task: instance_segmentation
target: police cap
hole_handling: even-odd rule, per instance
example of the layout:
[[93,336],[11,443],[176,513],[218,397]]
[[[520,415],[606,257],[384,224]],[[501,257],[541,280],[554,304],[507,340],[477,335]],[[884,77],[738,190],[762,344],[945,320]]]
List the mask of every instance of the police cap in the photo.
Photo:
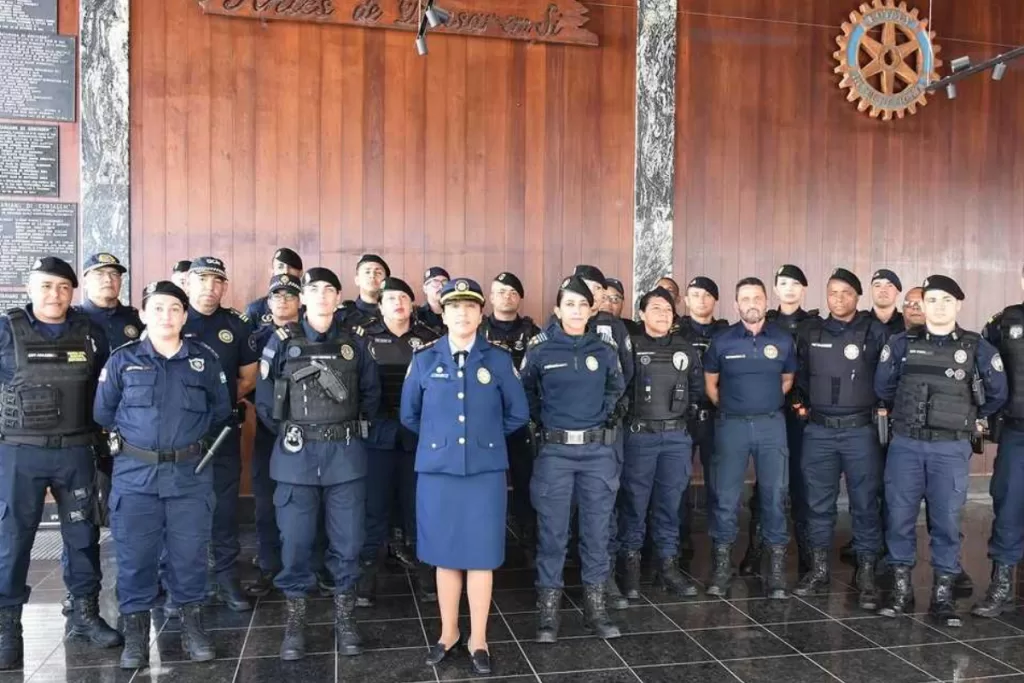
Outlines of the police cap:
[[844,268],[836,268],[830,275],[829,280],[836,280],[841,281],[851,286],[859,297],[863,293],[862,286],[858,277],[852,272]]
[[777,283],[779,278],[783,277],[787,277],[795,280],[805,287],[808,286],[808,281],[802,269],[795,265],[791,264],[785,264],[778,269],[775,274],[775,282]]
[[324,282],[330,285],[340,292],[342,289],[341,283],[337,275],[331,269],[320,267],[314,267],[306,271],[303,276],[301,281],[303,288],[319,282]]
[[666,287],[657,287],[643,295],[639,304],[639,308],[641,311],[645,311],[650,301],[655,298],[663,298],[669,305],[669,306],[674,308],[675,302],[672,294]]
[[155,295],[166,295],[171,296],[179,300],[183,307],[187,308],[189,304],[189,300],[187,294],[179,287],[172,282],[164,280],[149,283],[143,290],[142,307],[144,309],[149,298]]
[[381,266],[385,273],[385,277],[390,277],[391,273],[390,268],[385,260],[377,254],[363,254],[357,264],[357,271],[364,263],[375,263]]
[[226,266],[221,259],[210,256],[202,256],[192,261],[189,270],[190,273],[206,274],[212,274],[221,278],[227,281]]
[[577,275],[573,275],[564,279],[560,287],[560,292],[571,292],[583,296],[587,301],[590,306],[594,306],[594,298],[593,294],[583,278]]
[[83,270],[83,275],[88,273],[93,270],[105,267],[111,267],[123,274],[127,272],[127,268],[121,264],[120,260],[115,256],[109,253],[102,252],[90,256],[85,262]]
[[35,260],[30,272],[35,272],[47,274],[63,278],[69,280],[73,288],[78,288],[78,281],[75,273],[71,265],[58,257],[49,256],[41,258]]
[[606,280],[604,275],[601,270],[596,267],[591,265],[582,264],[576,266],[573,275],[582,279],[592,281],[598,283],[603,287],[606,286]]
[[301,283],[299,279],[289,274],[280,274],[270,278],[268,289],[268,294],[272,296],[275,292],[284,291],[297,295],[301,293]]
[[424,283],[425,283],[437,277],[442,277],[446,280],[452,280],[447,270],[440,266],[432,266],[424,272]]
[[440,293],[440,304],[443,306],[454,301],[465,300],[473,301],[478,303],[482,306],[485,300],[480,286],[476,281],[466,278],[457,278],[446,283]]
[[383,282],[380,289],[381,293],[388,291],[398,291],[407,294],[411,300],[415,301],[415,295],[411,287],[402,279],[395,277],[388,277]]
[[617,290],[621,296],[625,295],[623,283],[619,279],[613,278],[605,278],[605,286]]
[[172,269],[172,273],[185,273],[189,272],[192,262],[189,260],[178,260],[174,265]]
[[965,300],[965,295],[958,283],[948,276],[940,275],[932,275],[925,279],[922,285],[925,294],[931,290],[936,290],[945,292],[951,295],[959,301]]
[[687,289],[692,288],[701,289],[708,292],[716,301],[719,299],[719,289],[717,283],[709,277],[703,276],[696,276],[687,284]]
[[523,285],[519,278],[514,274],[510,272],[502,272],[496,276],[495,281],[511,287],[516,291],[521,298],[525,297],[525,293]]
[[273,259],[275,261],[283,263],[289,267],[299,270],[303,270],[303,263],[301,257],[293,250],[289,248],[279,248],[275,253]]
[[875,271],[871,279],[872,284],[877,280],[886,280],[896,287],[898,291],[902,292],[902,285],[900,280],[896,274],[892,270],[886,269],[880,269]]

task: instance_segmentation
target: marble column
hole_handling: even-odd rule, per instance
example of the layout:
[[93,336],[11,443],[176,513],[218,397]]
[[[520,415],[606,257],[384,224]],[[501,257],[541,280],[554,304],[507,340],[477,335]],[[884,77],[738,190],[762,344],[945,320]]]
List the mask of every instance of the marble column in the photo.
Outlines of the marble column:
[[[80,0],[79,124],[81,260],[98,251],[109,251],[130,266],[129,175],[129,0]],[[130,290],[130,283],[126,274],[122,290],[122,299],[126,301]]]
[[649,290],[660,277],[672,273],[673,249],[673,206],[675,185],[674,164],[677,39],[677,0],[638,0],[636,64],[636,116],[633,283],[637,295]]

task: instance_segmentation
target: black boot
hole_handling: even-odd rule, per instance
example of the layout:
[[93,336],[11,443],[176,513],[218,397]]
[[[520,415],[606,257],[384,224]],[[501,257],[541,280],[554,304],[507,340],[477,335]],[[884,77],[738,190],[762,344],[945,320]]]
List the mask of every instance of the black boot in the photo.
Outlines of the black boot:
[[626,551],[624,558],[624,570],[623,585],[626,598],[636,600],[640,599],[641,551]]
[[616,561],[613,555],[610,560],[610,566],[609,573],[604,585],[608,607],[619,610],[628,608],[629,604],[627,599],[621,592],[616,580]]
[[123,619],[124,646],[120,659],[120,669],[133,669],[144,668],[149,665],[150,614],[148,611],[124,614]]
[[271,572],[261,572],[258,578],[254,581],[247,584],[244,589],[246,596],[254,598],[262,598],[268,596],[272,591],[274,587],[273,581],[275,574]]
[[659,560],[658,572],[657,576],[660,581],[668,592],[684,596],[691,597],[695,596],[699,593],[696,588],[680,571],[674,557],[666,557]]
[[766,594],[769,599],[781,600],[790,598],[787,586],[785,571],[786,545],[772,545],[767,547],[769,555],[769,569],[764,581]]
[[377,574],[378,568],[376,558],[369,560],[361,560],[360,565],[361,571],[356,590],[357,595],[356,602],[356,606],[363,608],[373,607],[375,603],[377,584]]
[[306,598],[289,598],[287,602],[287,618],[284,635],[280,649],[280,658],[285,661],[295,661],[303,659],[306,654],[305,629],[306,625],[307,603]]
[[793,594],[802,597],[812,594],[822,587],[827,587],[830,583],[830,570],[828,552],[828,548],[813,548],[811,552],[811,565],[810,570],[803,574],[793,590]]
[[902,565],[892,567],[893,587],[886,605],[880,609],[879,614],[888,617],[897,617],[912,609],[914,604],[914,595],[911,577],[911,567]]
[[61,603],[62,607],[62,615],[66,617],[71,615],[74,609],[73,604],[73,597],[70,593],[66,593]]
[[584,617],[587,629],[601,638],[608,639],[618,638],[621,634],[618,628],[609,618],[605,605],[605,592],[603,587],[599,585],[586,585],[584,589]]
[[335,624],[338,652],[342,656],[354,656],[362,653],[362,641],[358,631],[354,617],[355,599],[355,592],[345,592],[334,595],[335,617]]
[[91,643],[102,648],[110,648],[120,646],[123,642],[121,635],[107,624],[99,614],[98,594],[92,596],[74,597],[73,604],[74,609],[69,619],[69,636],[87,637]]
[[331,597],[334,595],[335,585],[333,578],[325,568],[316,572],[316,578],[318,590],[322,597]]
[[23,663],[23,643],[21,618],[22,606],[0,608],[0,670],[18,669]]
[[560,619],[559,609],[561,602],[562,591],[558,589],[539,589],[537,603],[539,608],[538,627],[535,640],[541,643],[553,643],[557,641]]
[[985,598],[974,606],[970,613],[976,616],[990,618],[996,617],[1005,612],[1011,612],[1015,610],[1012,580],[1013,566],[993,562],[991,580]]
[[399,565],[407,570],[411,571],[416,569],[417,561],[415,555],[406,544],[404,533],[401,529],[396,528],[392,529],[388,547],[388,553],[389,559],[393,559]]
[[873,611],[878,607],[878,593],[875,581],[875,567],[878,559],[872,554],[862,554],[858,556],[856,574],[856,585],[859,592],[858,603],[861,609]]
[[210,661],[215,658],[215,652],[212,640],[208,632],[204,629],[202,621],[202,605],[198,603],[194,603],[180,607],[182,631],[181,636],[181,642],[182,650],[187,653],[192,661],[201,662]]
[[238,612],[242,612],[251,611],[253,607],[248,597],[241,587],[239,580],[232,574],[226,573],[217,577],[216,584],[216,595],[231,611]]
[[739,576],[754,576],[760,573],[764,548],[762,537],[762,527],[759,516],[753,513],[749,525],[749,545],[739,567]]
[[962,623],[960,618],[957,614],[953,594],[953,588],[956,575],[943,573],[936,571],[933,577],[933,586],[929,611],[930,615],[948,627],[960,627]]
[[435,603],[438,601],[436,581],[436,568],[432,566],[422,563],[417,563],[417,581],[418,599],[424,603]]
[[732,576],[732,568],[731,561],[732,545],[715,545],[712,550],[712,567],[710,580],[706,591],[707,595],[719,597],[726,597]]
[[955,598],[961,598],[965,599],[970,597],[973,593],[974,587],[973,581],[969,574],[962,569],[961,572],[955,576],[953,588]]

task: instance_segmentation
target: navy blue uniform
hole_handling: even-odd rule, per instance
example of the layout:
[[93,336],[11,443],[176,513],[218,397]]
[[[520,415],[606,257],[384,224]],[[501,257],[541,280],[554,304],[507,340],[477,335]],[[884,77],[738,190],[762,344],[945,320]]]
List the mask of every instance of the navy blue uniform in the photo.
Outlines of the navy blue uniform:
[[[889,445],[884,478],[887,513],[886,527],[887,561],[892,566],[913,566],[916,560],[916,522],[922,497],[926,500],[931,533],[930,540],[932,566],[938,572],[955,575],[960,573],[960,513],[967,494],[971,448],[969,441],[976,419],[992,415],[1006,402],[1008,391],[1002,361],[994,347],[976,334],[957,329],[950,335],[932,335],[923,327],[892,336],[882,352],[874,380],[876,396],[892,405],[893,437]],[[985,401],[979,407],[970,387],[976,372],[982,379]]]
[[169,358],[157,353],[148,339],[126,345],[112,355],[101,375],[94,405],[94,417],[101,426],[119,435],[122,443],[114,464],[110,502],[112,533],[117,543],[118,599],[122,614],[148,611],[157,605],[158,555],[165,547],[169,566],[167,585],[173,603],[182,606],[204,601],[207,570],[207,554],[214,504],[212,467],[196,475],[194,470],[204,451],[199,442],[206,436],[210,442],[232,415],[227,379],[214,352],[199,341],[183,340],[180,350]]
[[89,317],[92,322],[103,329],[106,335],[111,351],[127,343],[138,339],[144,327],[136,308],[118,303],[113,308],[103,308],[86,299],[81,306],[75,308]]
[[[328,544],[325,562],[339,593],[352,592],[358,577],[358,557],[364,539],[366,454],[360,434],[363,420],[376,418],[381,396],[377,366],[361,339],[336,319],[326,333],[316,332],[306,320],[276,331],[264,349],[255,401],[260,419],[278,433],[271,460],[271,477],[277,482],[274,499],[282,546],[282,571],[274,578],[275,585],[289,598],[303,598],[316,584],[312,559],[316,539],[318,514],[323,507]],[[315,378],[296,379],[297,373],[309,367],[313,360],[329,368],[345,386],[345,396],[332,398]]]
[[273,316],[270,310],[267,296],[263,296],[249,303],[245,309],[244,315],[257,326],[265,326],[273,323]]
[[[216,353],[228,381],[229,396],[233,406],[239,401],[237,394],[239,369],[257,362],[259,356],[251,322],[248,318],[233,309],[219,308],[210,315],[205,315],[190,306],[182,334],[186,338],[202,341]],[[240,549],[238,535],[238,518],[237,514],[241,469],[240,435],[237,429],[225,439],[212,463],[214,492],[216,497],[211,540],[213,560],[213,571],[216,576],[233,574]]]
[[[257,418],[251,467],[251,481],[254,504],[255,523],[258,541],[257,558],[260,570],[265,573],[277,573],[280,569],[280,539],[273,500],[275,484],[270,475],[270,462],[276,435],[261,419]],[[271,317],[270,322],[262,325],[253,335],[256,347],[262,353],[278,328]],[[255,404],[255,390],[248,398]]]
[[335,314],[335,318],[344,323],[346,327],[353,329],[360,326],[364,327],[369,325],[378,320],[380,316],[379,307],[377,303],[369,303],[365,301],[360,297],[354,301],[350,300],[345,301],[337,310]]
[[853,521],[854,549],[858,555],[875,555],[882,546],[882,529],[879,502],[882,481],[883,459],[873,418],[877,401],[873,385],[875,370],[887,335],[883,326],[866,312],[859,312],[848,324],[831,317],[802,325],[798,337],[799,368],[796,382],[797,392],[810,412],[804,436],[801,466],[805,488],[809,540],[812,548],[829,549],[833,539],[840,474],[845,474]]
[[609,524],[619,486],[621,466],[617,450],[607,437],[605,428],[626,387],[615,347],[596,334],[588,333],[578,337],[566,334],[558,323],[553,323],[532,340],[524,360],[522,379],[530,405],[530,415],[540,425],[542,439],[531,482],[531,498],[538,517],[537,587],[554,589],[563,587],[562,575],[568,540],[570,512],[574,491],[579,505],[580,549],[583,582],[591,586],[602,586],[607,579],[610,569],[608,550]]
[[401,421],[406,428],[419,435],[415,466],[417,474],[417,553],[420,561],[443,568],[469,570],[493,570],[504,562],[506,506],[506,472],[508,465],[505,438],[523,427],[529,420],[529,404],[508,352],[489,343],[479,333],[468,350],[456,353],[447,335],[415,354],[402,390]]
[[441,313],[435,313],[431,308],[428,302],[416,308],[415,312],[415,316],[417,320],[434,330],[438,335],[442,335],[446,333],[447,329],[444,323],[443,318]]
[[[97,377],[110,352],[104,331],[83,315],[70,309],[65,322],[57,324],[43,323],[34,317],[31,304],[0,317],[0,394],[4,408],[0,432],[0,553],[0,608],[22,606],[28,599],[30,589],[26,584],[31,551],[43,511],[47,486],[57,502],[66,554],[63,577],[67,589],[75,598],[99,595],[101,579],[97,525],[92,515],[93,487],[95,470],[93,448],[98,436],[91,410]],[[32,405],[25,406],[26,397],[32,399]]]
[[887,322],[882,322],[878,317],[876,312],[873,308],[866,312],[875,320],[885,328],[887,338],[899,333],[906,331],[906,325],[904,317],[902,313],[895,310],[892,316]]
[[786,545],[789,539],[785,510],[789,471],[786,429],[783,414],[785,399],[782,389],[782,375],[795,373],[797,366],[795,342],[790,333],[768,322],[755,337],[742,323],[736,323],[713,339],[704,358],[705,372],[719,375],[719,412],[716,424],[715,460],[711,467],[711,485],[714,491],[714,510],[710,534],[717,545],[732,545],[737,535],[737,507],[740,501],[748,458],[753,455],[759,492],[759,501],[764,541],[773,546]]

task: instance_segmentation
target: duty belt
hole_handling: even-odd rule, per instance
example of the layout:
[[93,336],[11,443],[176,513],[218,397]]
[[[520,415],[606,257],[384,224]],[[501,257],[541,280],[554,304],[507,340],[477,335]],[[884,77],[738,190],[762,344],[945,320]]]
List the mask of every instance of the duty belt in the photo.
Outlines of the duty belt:
[[970,439],[972,435],[970,431],[960,431],[940,429],[933,429],[909,427],[895,423],[893,429],[894,434],[922,441],[951,441],[966,440]]
[[120,447],[120,455],[127,455],[148,464],[175,463],[191,461],[199,458],[202,454],[202,446],[198,442],[180,449],[155,451],[136,447],[122,440]]
[[51,449],[56,449],[96,445],[98,441],[97,435],[93,433],[65,435],[10,435],[0,434],[0,442]]
[[580,445],[604,442],[605,429],[601,428],[593,428],[585,430],[575,430],[543,429],[541,433],[541,438],[544,443],[561,445]]
[[873,416],[869,413],[862,413],[844,416],[830,416],[817,413],[812,410],[809,417],[809,421],[814,424],[834,429],[855,428],[867,426],[873,424]]
[[292,422],[288,422],[283,426],[282,433],[286,433],[288,429],[294,427],[300,430],[302,438],[309,441],[348,441],[354,438],[366,438],[368,431],[369,422],[354,420],[330,425],[304,425]]
[[752,414],[737,414],[720,412],[718,416],[726,420],[749,420],[769,418],[774,418],[779,414],[778,411],[773,411],[768,413]]
[[629,431],[632,433],[658,433],[670,431],[684,431],[688,428],[686,421],[682,419],[668,419],[666,420],[634,420],[629,423]]

